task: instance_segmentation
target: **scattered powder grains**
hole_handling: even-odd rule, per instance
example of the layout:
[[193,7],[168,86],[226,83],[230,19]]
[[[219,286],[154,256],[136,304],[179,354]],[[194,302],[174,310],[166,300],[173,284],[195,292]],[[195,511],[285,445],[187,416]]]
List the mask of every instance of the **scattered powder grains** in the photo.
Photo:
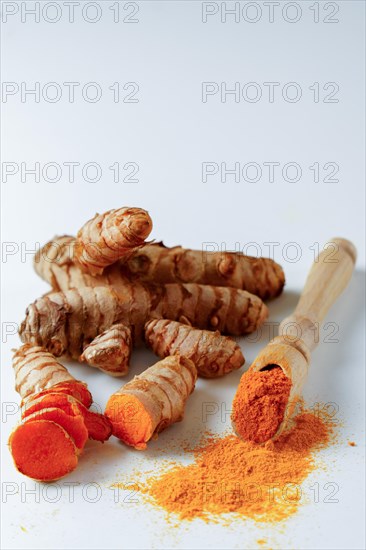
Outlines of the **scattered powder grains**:
[[275,434],[284,417],[285,411],[291,388],[291,381],[284,373],[280,367],[275,367],[270,370],[260,371],[259,372],[248,370],[241,378],[239,386],[233,402],[233,407],[232,420],[237,434],[245,440],[257,443],[262,443],[272,438]]
[[329,421],[325,421],[309,412],[304,412],[296,418],[294,430],[281,435],[276,441],[261,445],[243,441],[232,435],[221,438],[210,437],[198,448],[193,451],[195,459],[191,465],[186,466],[178,465],[159,476],[150,477],[140,490],[147,495],[149,501],[182,519],[191,520],[198,517],[208,521],[218,521],[221,514],[232,513],[259,521],[270,522],[280,521],[295,513],[300,503],[302,482],[314,467],[313,452],[328,443],[332,432],[332,427]]

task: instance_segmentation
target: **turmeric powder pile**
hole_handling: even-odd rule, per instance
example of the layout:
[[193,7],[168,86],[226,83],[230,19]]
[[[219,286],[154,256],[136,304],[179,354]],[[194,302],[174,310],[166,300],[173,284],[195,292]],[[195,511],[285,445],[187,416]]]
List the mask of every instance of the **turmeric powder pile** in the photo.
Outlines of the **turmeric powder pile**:
[[274,436],[283,420],[292,384],[290,379],[286,376],[280,367],[275,367],[268,370],[256,371],[250,370],[243,374],[233,402],[232,422],[236,432],[243,440],[259,443],[264,443]]
[[263,446],[241,440],[232,434],[221,438],[208,437],[203,445],[193,451],[195,459],[192,465],[185,466],[179,465],[158,477],[151,477],[140,490],[147,495],[148,500],[169,512],[177,515],[179,519],[190,519],[199,518],[209,521],[223,520],[222,514],[234,513],[241,517],[264,522],[276,522],[285,519],[296,512],[300,503],[305,499],[301,485],[314,466],[313,452],[329,443],[333,425],[310,412],[305,411],[296,418],[295,426],[292,431],[281,435],[276,441],[272,441]]

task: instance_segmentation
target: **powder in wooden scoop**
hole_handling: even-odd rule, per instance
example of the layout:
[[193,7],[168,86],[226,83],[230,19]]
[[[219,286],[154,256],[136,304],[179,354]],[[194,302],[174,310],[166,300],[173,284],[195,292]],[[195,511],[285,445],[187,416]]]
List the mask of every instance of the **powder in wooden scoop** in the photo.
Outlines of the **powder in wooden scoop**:
[[292,384],[290,379],[286,376],[280,367],[274,367],[269,370],[257,371],[247,371],[241,378],[233,403],[232,421],[238,435],[244,440],[259,443],[266,442],[274,436],[283,420]]

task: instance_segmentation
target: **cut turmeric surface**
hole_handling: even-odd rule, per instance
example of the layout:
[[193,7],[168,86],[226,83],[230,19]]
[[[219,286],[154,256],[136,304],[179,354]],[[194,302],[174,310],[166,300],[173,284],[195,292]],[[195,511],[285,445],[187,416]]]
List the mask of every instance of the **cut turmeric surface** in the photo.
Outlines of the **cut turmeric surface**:
[[[42,347],[26,344],[15,352],[13,365],[16,376],[16,389],[23,398],[22,423],[15,428],[9,439],[9,446],[15,465],[20,472],[37,480],[46,481],[57,479],[73,470],[77,466],[78,457],[83,450],[88,437],[102,441],[110,437],[112,430],[109,420],[103,415],[92,412],[85,405],[90,406],[92,399],[85,383],[76,380],[68,373],[67,369]],[[28,444],[37,446],[28,453]],[[60,458],[64,452],[65,458],[64,462]],[[75,396],[80,397],[83,401],[79,401]]]
[[39,481],[53,481],[61,478],[73,471],[76,467],[78,462],[78,454],[74,442],[69,434],[58,424],[54,422],[46,420],[34,420],[20,425],[11,435],[9,441],[9,446],[15,465],[19,472],[29,477]]
[[149,440],[164,429],[174,423],[182,420],[187,399],[194,388],[197,377],[196,368],[192,361],[184,357],[176,356],[170,356],[152,366],[124,386],[117,392],[111,396],[107,403],[105,413],[112,423],[113,429],[113,434],[127,444],[141,450],[145,449]]
[[292,384],[290,379],[286,376],[280,367],[275,367],[268,370],[257,371],[249,370],[242,375],[233,403],[232,410],[232,422],[234,429],[238,436],[245,440],[257,443],[263,443],[274,437],[283,420]]
[[37,411],[27,416],[27,422],[37,421],[42,420],[51,421],[60,426],[64,429],[66,433],[70,436],[74,443],[78,454],[80,454],[84,448],[86,442],[88,438],[88,431],[85,425],[83,417],[80,415],[72,415],[68,414],[58,407],[49,407]]
[[193,451],[195,461],[188,466],[177,465],[160,475],[151,477],[137,485],[150,503],[173,515],[178,519],[192,520],[198,518],[211,522],[231,523],[234,518],[249,519],[261,522],[277,522],[286,519],[297,511],[300,505],[306,501],[305,489],[302,484],[308,475],[315,467],[315,451],[325,447],[331,440],[333,427],[329,419],[323,419],[309,411],[305,411],[297,417],[292,431],[281,435],[277,440],[266,445],[259,445],[241,440],[233,435],[218,437],[207,436],[206,440]]
[[152,230],[152,221],[148,213],[144,210],[139,208],[123,207],[123,208],[111,210],[102,214],[96,214],[94,218],[85,223],[78,233],[75,245],[75,259],[85,271],[89,272],[93,275],[101,274],[105,267],[114,263],[118,260],[125,260],[133,254],[136,249],[144,244],[144,242]]
[[41,411],[50,407],[57,407],[57,409],[64,412],[68,415],[75,416],[82,416],[89,438],[103,442],[109,439],[112,433],[112,426],[108,419],[103,415],[92,411],[85,407],[80,401],[69,395],[50,391],[48,394],[41,395],[37,394],[33,399],[27,402],[22,414],[24,420],[37,411]]
[[177,322],[161,319],[163,320],[152,320],[147,323],[145,327],[145,341],[158,356],[162,358],[172,355],[177,354],[184,356],[193,361],[196,367],[199,376],[209,378],[214,378],[222,376],[231,372],[241,367],[245,361],[239,345],[233,339],[223,336],[218,332],[207,331],[195,329],[189,325]]

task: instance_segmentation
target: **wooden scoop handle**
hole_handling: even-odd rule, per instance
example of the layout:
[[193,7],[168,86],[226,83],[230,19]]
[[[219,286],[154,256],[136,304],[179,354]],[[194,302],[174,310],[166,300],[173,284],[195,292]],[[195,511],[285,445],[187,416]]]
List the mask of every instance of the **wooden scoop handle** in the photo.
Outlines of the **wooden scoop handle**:
[[318,342],[317,334],[318,326],[323,320],[332,305],[346,287],[352,275],[356,259],[356,249],[350,241],[340,238],[334,238],[325,245],[324,249],[314,262],[308,275],[304,289],[294,313],[283,321],[279,328],[279,334],[286,337],[302,339],[310,351],[315,348]]

